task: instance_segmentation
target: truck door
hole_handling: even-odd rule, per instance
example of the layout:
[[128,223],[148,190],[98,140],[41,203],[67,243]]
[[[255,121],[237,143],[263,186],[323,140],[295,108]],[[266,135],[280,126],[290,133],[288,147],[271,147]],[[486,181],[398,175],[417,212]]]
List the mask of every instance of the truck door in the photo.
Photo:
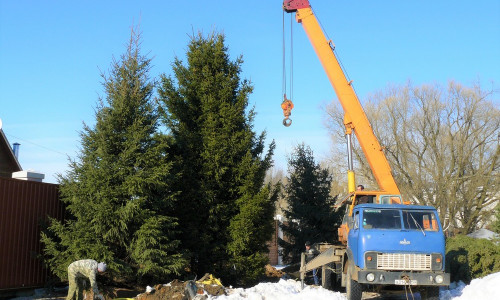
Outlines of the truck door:
[[357,255],[358,249],[358,242],[360,226],[360,215],[359,210],[355,210],[353,215],[352,228],[353,229],[349,230],[347,245],[348,249],[350,250],[352,255],[352,259],[354,259],[354,263],[358,266],[358,259]]

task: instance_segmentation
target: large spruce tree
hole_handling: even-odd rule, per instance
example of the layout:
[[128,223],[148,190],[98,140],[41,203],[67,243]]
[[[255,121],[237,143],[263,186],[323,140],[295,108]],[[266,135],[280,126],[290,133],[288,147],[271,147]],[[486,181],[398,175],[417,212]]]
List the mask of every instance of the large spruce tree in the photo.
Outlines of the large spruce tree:
[[77,160],[71,161],[69,172],[60,178],[60,190],[62,199],[67,205],[67,220],[63,223],[54,220],[42,237],[45,255],[52,271],[62,278],[66,276],[67,266],[74,260],[90,258],[107,262],[112,272],[119,272],[121,278],[143,281],[165,280],[181,271],[186,263],[178,249],[180,241],[174,239],[178,223],[172,216],[172,208],[176,193],[171,184],[173,175],[168,155],[168,137],[157,135],[158,115],[152,100],[154,86],[148,76],[150,69],[151,60],[140,53],[140,37],[132,31],[131,39],[126,52],[119,61],[113,61],[109,76],[103,75],[106,98],[100,100],[96,112],[96,122],[94,127],[85,125],[81,134],[81,149]]
[[291,262],[296,262],[300,261],[300,253],[306,250],[304,246],[306,241],[313,243],[322,242],[335,242],[337,235],[337,227],[340,220],[340,212],[337,214],[333,208],[335,198],[330,195],[330,188],[332,179],[327,169],[322,168],[315,161],[312,150],[304,144],[300,144],[294,150],[288,161],[288,175],[284,190],[284,196],[287,200],[288,208],[284,209],[284,214],[287,220],[282,226],[284,234],[287,238],[284,240],[279,239],[279,244],[283,247],[284,253],[284,257]]
[[162,76],[159,92],[165,124],[174,140],[173,151],[176,155],[176,169],[178,173],[176,189],[181,191],[176,207],[181,231],[182,247],[188,249],[191,254],[191,269],[201,276],[208,271],[222,278],[227,283],[248,283],[262,273],[267,259],[265,242],[271,238],[274,202],[276,193],[263,185],[266,170],[271,167],[274,142],[269,146],[267,153],[263,156],[265,132],[257,136],[253,130],[254,110],[248,108],[248,98],[253,89],[249,81],[240,79],[242,58],[231,61],[222,34],[214,33],[205,37],[201,34],[192,37],[188,47],[186,65],[178,57],[173,64],[173,76]]

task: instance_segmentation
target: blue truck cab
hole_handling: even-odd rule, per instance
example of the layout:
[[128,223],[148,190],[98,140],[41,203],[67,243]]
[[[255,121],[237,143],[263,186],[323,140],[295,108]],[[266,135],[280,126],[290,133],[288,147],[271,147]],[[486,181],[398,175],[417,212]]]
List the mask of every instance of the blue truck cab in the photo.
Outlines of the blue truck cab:
[[405,205],[399,204],[359,204],[354,207],[350,220],[346,251],[347,261],[346,271],[351,273],[346,280],[354,280],[354,284],[382,286],[419,286],[424,299],[434,299],[439,286],[449,286],[450,276],[445,271],[445,239],[437,212],[434,207],[428,206]]

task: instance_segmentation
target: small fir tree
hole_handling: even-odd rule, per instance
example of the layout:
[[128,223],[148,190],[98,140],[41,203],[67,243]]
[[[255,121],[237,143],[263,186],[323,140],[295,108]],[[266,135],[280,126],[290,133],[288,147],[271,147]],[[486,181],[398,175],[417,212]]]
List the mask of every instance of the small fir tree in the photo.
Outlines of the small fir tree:
[[278,241],[283,248],[285,258],[292,262],[296,262],[300,261],[300,253],[306,250],[304,246],[306,241],[313,243],[320,242],[335,242],[337,235],[337,229],[340,213],[336,213],[333,208],[335,198],[331,198],[330,189],[332,179],[327,169],[323,169],[315,162],[312,150],[307,146],[300,144],[295,149],[288,161],[288,174],[287,181],[284,187],[285,197],[288,203],[288,208],[283,210],[287,221],[281,225],[286,238]]
[[152,101],[153,85],[148,76],[151,60],[140,54],[140,36],[133,31],[126,53],[119,61],[113,61],[110,76],[103,75],[106,98],[104,102],[101,98],[96,113],[96,123],[94,127],[85,125],[81,137],[81,151],[77,160],[70,162],[70,171],[64,176],[60,176],[60,190],[62,199],[67,205],[67,218],[64,224],[53,219],[50,226],[42,236],[42,241],[45,245],[44,252],[51,270],[61,278],[65,278],[67,266],[74,260],[90,258],[107,262],[112,272],[120,272],[120,278],[147,280],[164,279],[181,272],[186,262],[179,250],[179,241],[174,238],[177,232],[177,221],[172,215],[172,207],[176,194],[171,184],[173,176],[168,155],[168,138],[157,135],[157,112]]
[[204,37],[201,33],[193,37],[188,46],[186,65],[178,58],[173,65],[174,78],[162,75],[159,91],[163,119],[174,140],[173,150],[176,162],[175,168],[178,174],[176,186],[181,192],[176,206],[181,232],[180,238],[184,247],[191,253],[191,268],[196,274],[212,273],[222,278],[226,284],[236,283],[235,271],[242,281],[250,280],[264,271],[266,247],[265,242],[270,239],[272,230],[272,219],[275,196],[274,189],[263,186],[266,170],[271,167],[274,141],[263,156],[265,133],[256,135],[253,131],[254,110],[247,111],[248,98],[253,89],[249,81],[240,79],[242,57],[231,62],[222,34],[214,34]]

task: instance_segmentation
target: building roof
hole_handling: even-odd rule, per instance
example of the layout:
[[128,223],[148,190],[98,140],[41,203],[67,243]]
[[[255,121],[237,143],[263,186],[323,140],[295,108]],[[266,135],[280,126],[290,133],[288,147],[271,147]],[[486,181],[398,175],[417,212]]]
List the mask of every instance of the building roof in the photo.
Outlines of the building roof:
[[21,171],[22,169],[4,133],[2,127],[2,122],[0,118],[0,177],[6,177],[11,178],[13,172]]
[[480,229],[472,233],[466,235],[470,237],[479,239],[482,238],[490,240],[492,239],[499,238],[499,234],[498,234],[487,229],[483,229]]

